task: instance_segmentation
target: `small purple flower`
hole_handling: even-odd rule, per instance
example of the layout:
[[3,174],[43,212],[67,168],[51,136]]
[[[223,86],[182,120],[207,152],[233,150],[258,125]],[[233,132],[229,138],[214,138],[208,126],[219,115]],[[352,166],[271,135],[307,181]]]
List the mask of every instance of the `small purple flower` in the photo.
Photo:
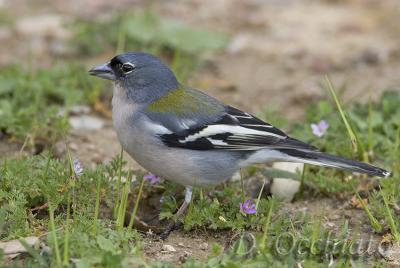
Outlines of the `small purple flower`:
[[244,213],[245,214],[255,214],[257,212],[255,206],[255,204],[250,204],[250,200],[245,200],[245,202],[244,203],[240,203],[240,212]]
[[75,175],[78,177],[82,176],[84,171],[82,166],[81,165],[81,164],[78,159],[74,159],[76,160],[73,160],[73,167]]
[[143,179],[146,181],[149,181],[151,185],[152,184],[158,184],[160,181],[160,177],[157,176],[153,174],[149,173],[149,174],[144,175]]
[[327,129],[328,129],[329,125],[328,124],[325,120],[321,120],[318,124],[311,124],[312,133],[316,136],[320,138],[321,137],[325,134]]

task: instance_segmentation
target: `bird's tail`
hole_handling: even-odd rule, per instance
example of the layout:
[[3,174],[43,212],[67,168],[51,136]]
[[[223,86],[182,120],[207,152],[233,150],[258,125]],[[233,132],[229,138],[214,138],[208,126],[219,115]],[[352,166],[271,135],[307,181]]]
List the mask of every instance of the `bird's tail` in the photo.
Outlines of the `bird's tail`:
[[361,162],[353,160],[347,159],[341,157],[328,154],[317,151],[304,150],[294,149],[280,149],[279,151],[292,157],[294,161],[299,162],[316,165],[325,166],[366,174],[385,178],[390,176],[392,174],[390,172],[375,166]]

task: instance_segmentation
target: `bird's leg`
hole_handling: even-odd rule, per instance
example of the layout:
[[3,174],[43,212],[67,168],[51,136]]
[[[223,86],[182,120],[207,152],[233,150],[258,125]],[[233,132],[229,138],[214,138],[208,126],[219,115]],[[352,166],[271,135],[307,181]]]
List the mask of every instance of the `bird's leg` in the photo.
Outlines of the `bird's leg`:
[[185,189],[185,198],[183,203],[175,214],[174,214],[172,222],[169,223],[163,232],[160,236],[162,240],[166,239],[173,230],[178,224],[178,221],[181,216],[185,213],[192,198],[192,188],[191,186],[187,186]]

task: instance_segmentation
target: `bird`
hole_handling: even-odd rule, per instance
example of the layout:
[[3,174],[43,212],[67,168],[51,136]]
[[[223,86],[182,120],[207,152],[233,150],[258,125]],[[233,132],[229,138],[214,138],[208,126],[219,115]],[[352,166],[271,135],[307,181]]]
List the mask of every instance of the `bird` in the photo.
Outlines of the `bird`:
[[143,52],[128,52],[114,56],[110,61],[94,67],[89,71],[90,75],[113,81],[112,114],[113,125],[123,149],[139,164],[153,174],[185,186],[185,200],[176,213],[177,217],[183,214],[191,201],[193,187],[213,186],[229,179],[240,169],[254,164],[276,162],[295,162],[330,167],[380,177],[389,177],[391,173],[381,168],[365,163],[322,152],[316,147],[289,136],[283,131],[251,114],[226,104],[198,90],[181,84],[171,69],[157,57]]

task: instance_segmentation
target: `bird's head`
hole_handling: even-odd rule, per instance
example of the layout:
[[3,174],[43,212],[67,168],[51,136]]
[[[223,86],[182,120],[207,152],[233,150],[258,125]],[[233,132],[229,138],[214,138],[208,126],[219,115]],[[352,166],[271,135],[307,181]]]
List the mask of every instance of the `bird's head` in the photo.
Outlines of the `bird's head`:
[[127,91],[127,95],[137,101],[145,101],[150,98],[153,99],[163,95],[170,90],[177,88],[179,84],[174,74],[161,60],[154,56],[146,53],[138,52],[128,52],[116,56],[106,63],[94,67],[88,72],[91,75],[114,81]]

